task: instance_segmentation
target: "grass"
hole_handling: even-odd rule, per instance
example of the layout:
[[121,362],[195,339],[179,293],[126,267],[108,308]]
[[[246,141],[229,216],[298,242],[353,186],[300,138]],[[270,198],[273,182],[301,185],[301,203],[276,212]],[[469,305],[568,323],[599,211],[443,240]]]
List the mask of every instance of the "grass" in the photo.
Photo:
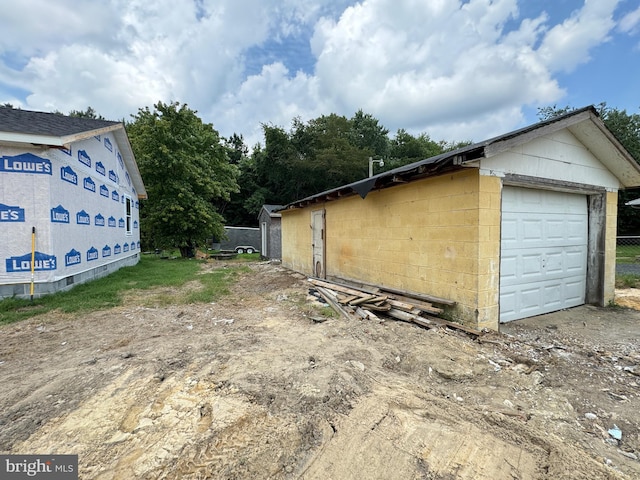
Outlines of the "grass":
[[[45,296],[32,301],[14,298],[0,301],[0,324],[11,323],[56,310],[67,313],[86,313],[121,305],[124,294],[130,291],[149,290],[155,288],[169,287],[178,288],[183,286],[188,282],[195,282],[192,288],[175,294],[165,292],[152,296],[148,300],[165,305],[170,304],[210,302],[228,293],[228,288],[235,280],[238,274],[249,269],[241,262],[251,261],[251,258],[238,258],[239,265],[228,268],[211,270],[205,273],[200,272],[202,261],[191,259],[165,259],[152,255],[143,255],[136,266],[123,268],[108,276],[91,282],[79,285],[68,291]],[[250,257],[248,254],[238,257]]]
[[640,255],[640,245],[618,245],[616,248],[616,263],[636,263],[636,257]]
[[640,288],[640,275],[634,274],[616,274],[615,287],[622,289],[625,288]]

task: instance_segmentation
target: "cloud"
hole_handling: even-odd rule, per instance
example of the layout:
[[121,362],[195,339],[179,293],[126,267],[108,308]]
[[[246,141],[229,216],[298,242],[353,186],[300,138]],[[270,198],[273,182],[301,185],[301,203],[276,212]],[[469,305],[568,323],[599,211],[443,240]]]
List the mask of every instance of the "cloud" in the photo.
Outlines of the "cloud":
[[[523,107],[553,104],[566,94],[557,77],[588,61],[592,48],[608,40],[615,26],[613,16],[618,0],[588,0],[568,18],[555,19],[552,11],[522,18],[518,0],[194,0],[97,0],[93,2],[24,0],[2,10],[0,48],[0,87],[5,86],[0,102],[10,101],[26,108],[67,111],[91,106],[107,118],[120,119],[160,100],[186,102],[225,136],[241,132],[250,145],[262,140],[261,123],[270,123],[287,127],[295,116],[305,121],[330,112],[350,116],[360,108],[376,117],[392,132],[401,127],[415,133],[426,132],[436,139],[481,139],[522,125]],[[617,31],[635,32],[640,22],[640,9],[621,18]]]
[[640,6],[637,9],[628,13],[620,20],[618,28],[622,32],[634,35],[640,32]]
[[542,58],[550,70],[570,72],[580,64],[587,62],[590,58],[589,49],[609,40],[609,33],[614,27],[613,13],[620,0],[585,0],[583,8],[574,12],[570,17],[560,24],[553,27],[546,35],[539,50]]
[[517,18],[518,10],[516,0],[473,0],[463,5],[456,2],[427,2],[427,8],[417,9],[412,1],[370,0],[347,9],[337,22],[325,19],[318,23],[312,43],[314,52],[318,58],[316,72],[321,95],[334,99],[334,105],[354,111],[361,108],[384,120],[390,128],[418,129],[455,122],[459,131],[483,118],[489,121],[493,114],[487,115],[482,112],[500,112],[511,120],[522,116],[513,112],[515,105],[552,102],[563,93],[533,45],[542,31],[544,17],[522,20],[513,31],[506,32],[504,26]]

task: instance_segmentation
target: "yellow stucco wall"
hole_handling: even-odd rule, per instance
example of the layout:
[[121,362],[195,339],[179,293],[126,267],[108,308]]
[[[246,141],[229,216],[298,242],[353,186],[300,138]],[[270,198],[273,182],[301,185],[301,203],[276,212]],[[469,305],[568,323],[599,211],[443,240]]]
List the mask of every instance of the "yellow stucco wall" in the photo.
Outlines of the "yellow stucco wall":
[[614,301],[615,293],[616,252],[617,216],[618,192],[608,192],[606,198],[606,218],[605,251],[604,281],[603,300],[604,306]]
[[327,276],[360,281],[443,297],[458,302],[452,313],[455,318],[473,326],[498,328],[501,179],[493,177],[481,177],[475,168],[450,174],[417,181],[387,189],[370,192],[363,201],[358,195],[282,213],[282,259],[285,266],[311,275],[311,211],[326,208],[325,265]]

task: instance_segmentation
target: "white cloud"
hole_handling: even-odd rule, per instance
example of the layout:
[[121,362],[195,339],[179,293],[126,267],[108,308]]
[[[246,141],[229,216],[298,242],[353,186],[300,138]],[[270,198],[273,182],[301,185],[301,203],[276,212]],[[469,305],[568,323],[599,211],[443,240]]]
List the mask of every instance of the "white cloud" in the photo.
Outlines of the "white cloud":
[[333,96],[335,105],[349,105],[351,112],[361,108],[384,120],[388,127],[418,129],[451,122],[459,126],[452,128],[458,131],[482,118],[490,119],[483,112],[511,112],[505,116],[514,120],[513,107],[529,103],[553,101],[561,96],[562,91],[532,46],[540,32],[544,18],[523,21],[517,30],[505,35],[502,27],[517,16],[518,10],[515,0],[473,0],[462,6],[454,2],[427,2],[424,9],[415,8],[415,2],[399,2],[391,0],[369,0],[346,10],[338,22],[324,20],[317,25],[312,47],[318,58],[316,71],[322,95]]
[[[4,9],[0,19],[3,35],[0,39],[0,83],[11,88],[0,100],[36,109],[67,111],[91,106],[108,118],[119,119],[162,100],[186,102],[226,136],[241,132],[250,145],[262,140],[261,122],[288,127],[295,116],[306,120],[334,112],[348,117],[360,108],[378,118],[392,132],[401,127],[416,133],[425,131],[437,139],[480,139],[515,128],[523,122],[522,106],[547,105],[558,101],[565,93],[555,76],[587,61],[592,48],[607,41],[615,25],[612,17],[618,0],[585,0],[584,6],[560,22],[544,11],[531,18],[520,18],[520,0],[343,0],[99,0],[81,3],[74,0],[24,0]],[[286,42],[292,38],[310,40],[313,66],[307,73],[286,68],[305,50]],[[631,34],[639,25],[640,9],[626,15],[618,24],[618,30]],[[251,49],[278,48],[264,65],[256,64]],[[23,100],[14,98],[16,88],[30,92]]]
[[583,8],[575,12],[561,24],[555,26],[546,34],[540,49],[540,54],[546,65],[553,71],[563,71],[570,72],[578,65],[586,62],[590,59],[589,50],[593,47],[608,41],[610,32],[615,25],[613,18],[613,13],[620,0],[586,0]]
[[619,25],[619,30],[625,33],[632,34],[637,34],[640,30],[640,5],[637,9],[628,13],[620,20]]

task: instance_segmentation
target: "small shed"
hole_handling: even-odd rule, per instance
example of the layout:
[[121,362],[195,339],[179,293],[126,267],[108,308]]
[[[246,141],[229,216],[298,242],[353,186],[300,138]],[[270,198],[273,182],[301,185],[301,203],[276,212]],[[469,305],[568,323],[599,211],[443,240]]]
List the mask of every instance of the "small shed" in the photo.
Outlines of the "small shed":
[[272,205],[264,204],[261,209],[258,218],[261,235],[261,253],[263,258],[277,260],[281,260],[281,214],[277,211],[284,207],[283,205]]
[[640,167],[602,122],[595,108],[591,106],[478,143],[293,202],[282,210],[282,262],[286,267],[317,277],[367,283],[445,298],[457,303],[448,313],[454,319],[476,328],[498,329],[501,323],[584,304],[607,305],[614,297],[617,202],[619,189],[640,186]]
[[0,285],[0,297],[27,297],[31,295],[38,296],[70,288],[76,284],[104,276],[124,266],[133,265],[139,261],[140,238],[139,199],[146,198],[146,192],[123,123],[16,109],[0,108]]

